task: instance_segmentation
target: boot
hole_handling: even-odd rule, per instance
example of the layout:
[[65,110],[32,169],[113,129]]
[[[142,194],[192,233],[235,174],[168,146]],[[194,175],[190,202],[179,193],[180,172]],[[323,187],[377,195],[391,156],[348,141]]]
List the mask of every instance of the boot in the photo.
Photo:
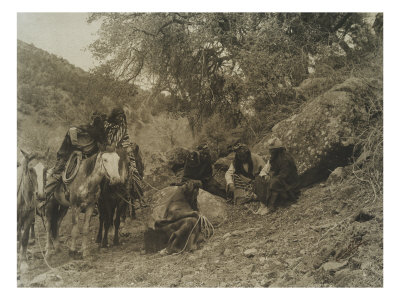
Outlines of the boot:
[[268,214],[269,211],[267,206],[264,203],[260,202],[260,206],[256,213],[257,214],[262,216]]
[[275,211],[276,210],[275,203],[279,195],[279,193],[277,192],[272,192],[268,204],[269,209],[269,213],[271,213]]

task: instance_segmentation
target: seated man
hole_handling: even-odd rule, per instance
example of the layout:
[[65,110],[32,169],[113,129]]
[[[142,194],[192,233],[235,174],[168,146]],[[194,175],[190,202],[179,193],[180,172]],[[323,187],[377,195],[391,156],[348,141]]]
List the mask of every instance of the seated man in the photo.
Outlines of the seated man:
[[235,153],[234,161],[231,164],[225,175],[227,196],[233,199],[234,204],[239,204],[255,200],[257,197],[254,192],[254,181],[265,165],[264,160],[259,155],[250,152],[249,148],[243,144],[238,144],[233,149]]
[[268,164],[270,164],[270,169],[265,168],[264,171],[263,177],[265,181],[266,193],[265,198],[260,199],[261,203],[260,208],[257,213],[263,215],[274,211],[276,207],[276,200],[289,200],[293,201],[296,200],[299,194],[298,185],[299,180],[296,165],[294,159],[286,149],[278,138],[268,140],[268,145],[271,156]]
[[61,180],[61,175],[69,158],[73,151],[77,150],[82,151],[83,156],[87,157],[97,153],[100,149],[104,149],[106,144],[106,134],[104,128],[104,124],[105,116],[94,112],[90,124],[71,127],[68,131],[60,148],[57,153],[57,158],[55,166],[52,170],[52,174],[47,183],[45,190],[47,195],[50,195],[51,193]]
[[200,180],[202,184],[202,188],[212,194],[225,198],[226,194],[224,189],[213,177],[212,171],[213,172],[210,152],[208,146],[204,144],[197,147],[197,151],[193,151],[187,158],[185,162],[184,168],[184,172],[182,182],[185,182],[189,180]]

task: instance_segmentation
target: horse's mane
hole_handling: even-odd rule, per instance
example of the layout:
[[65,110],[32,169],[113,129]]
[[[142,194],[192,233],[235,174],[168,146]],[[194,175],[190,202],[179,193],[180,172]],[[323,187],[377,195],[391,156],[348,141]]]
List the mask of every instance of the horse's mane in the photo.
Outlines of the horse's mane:
[[89,157],[82,162],[84,162],[83,167],[85,175],[88,176],[92,173],[95,167],[98,154],[98,153],[95,154]]

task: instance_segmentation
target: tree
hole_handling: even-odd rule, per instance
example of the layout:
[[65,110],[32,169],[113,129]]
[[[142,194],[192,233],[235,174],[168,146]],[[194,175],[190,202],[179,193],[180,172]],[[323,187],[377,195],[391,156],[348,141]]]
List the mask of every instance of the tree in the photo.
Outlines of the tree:
[[[184,113],[189,119],[193,131],[199,130],[204,122],[214,114],[219,113],[228,120],[234,118],[242,120],[241,108],[243,103],[253,98],[256,111],[269,111],[273,106],[286,105],[297,100],[293,88],[301,83],[308,76],[309,56],[313,55],[322,59],[333,58],[332,69],[345,66],[340,57],[344,57],[350,61],[358,59],[361,53],[371,51],[371,40],[363,14],[346,13],[165,13],[97,13],[90,16],[89,21],[102,20],[99,38],[90,47],[93,54],[100,60],[105,62],[104,67],[108,68],[115,79],[135,84],[138,79],[146,78],[152,85],[154,97],[149,97],[149,102],[162,91],[169,91],[171,103],[176,104],[175,111]],[[241,122],[232,122],[233,127]]]

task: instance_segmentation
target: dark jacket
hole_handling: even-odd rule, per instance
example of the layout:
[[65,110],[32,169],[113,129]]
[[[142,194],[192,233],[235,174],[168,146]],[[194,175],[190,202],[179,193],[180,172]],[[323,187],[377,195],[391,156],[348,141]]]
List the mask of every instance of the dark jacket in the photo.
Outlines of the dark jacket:
[[271,157],[270,161],[271,167],[270,172],[271,176],[270,185],[270,189],[274,191],[293,191],[297,190],[299,179],[295,162],[293,157],[283,148],[275,157]]
[[190,154],[190,156],[185,160],[183,180],[184,181],[191,179],[194,180],[199,180],[204,181],[210,179],[212,176],[212,169],[211,156],[206,154],[195,151]]

